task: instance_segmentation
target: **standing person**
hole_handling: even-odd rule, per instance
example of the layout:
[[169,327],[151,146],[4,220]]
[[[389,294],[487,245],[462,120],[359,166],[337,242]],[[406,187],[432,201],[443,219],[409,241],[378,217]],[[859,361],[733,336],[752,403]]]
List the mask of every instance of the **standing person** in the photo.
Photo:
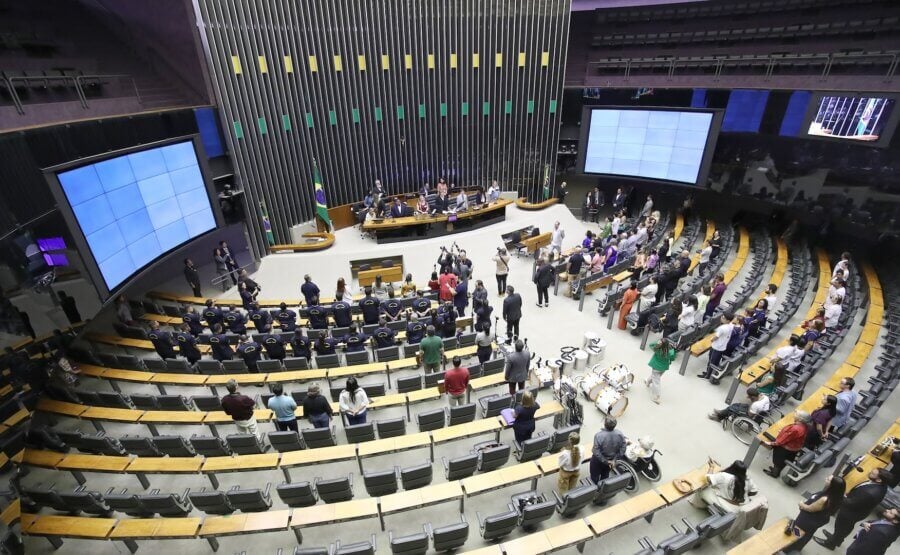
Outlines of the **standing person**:
[[533,280],[536,285],[538,297],[537,307],[549,307],[549,287],[553,281],[553,270],[550,264],[545,260],[539,258],[538,265]]
[[640,295],[637,286],[637,281],[632,280],[629,287],[625,292],[621,300],[621,305],[619,310],[618,327],[621,330],[627,330],[627,322],[626,318],[631,311],[634,304]]
[[[217,278],[222,278],[220,282],[222,283],[223,290],[227,288],[224,277],[229,273],[228,264],[225,256],[222,252],[220,248],[216,247],[213,252],[213,256],[216,269],[216,274]],[[234,284],[237,285],[236,276],[234,276]]]
[[504,299],[502,313],[504,321],[508,324],[506,332],[508,337],[512,339],[518,338],[519,334],[519,325],[521,317],[522,297],[517,294],[512,286],[507,286],[507,297]]
[[698,274],[701,276],[706,273],[706,270],[709,265],[710,260],[713,249],[709,241],[705,241],[702,249],[698,251],[700,255],[698,267]]
[[301,286],[301,294],[304,296],[307,306],[314,304],[313,300],[318,298],[320,294],[320,290],[316,284],[312,282],[311,278],[308,274],[303,276],[304,282]]
[[232,379],[227,382],[226,387],[228,394],[222,399],[221,404],[224,411],[227,415],[231,416],[235,425],[238,429],[240,433],[250,434],[259,437],[257,422],[254,415],[254,409],[255,403],[253,399],[238,392],[238,385],[236,381]]
[[183,270],[185,278],[192,290],[194,297],[202,297],[199,272],[190,258],[184,258],[184,268]]
[[823,489],[811,495],[799,504],[799,513],[793,520],[789,522],[785,530],[786,535],[802,536],[788,547],[787,552],[800,552],[812,539],[815,532],[827,523],[838,510],[843,502],[846,488],[846,484],[841,477],[830,475],[825,478]]
[[615,461],[624,458],[626,444],[625,437],[620,430],[616,430],[617,422],[615,418],[607,417],[604,422],[604,429],[595,434],[590,462],[590,479],[596,485],[601,480],[608,478]]
[[372,297],[372,288],[367,286],[364,290],[364,297],[357,302],[363,317],[363,321],[364,325],[371,325],[377,323],[380,315],[380,302],[376,299]]
[[652,196],[648,194],[645,202],[640,212],[639,217],[642,219],[650,216],[652,212],[654,204],[652,198]]
[[250,337],[243,334],[240,338],[240,343],[236,350],[238,355],[244,362],[250,373],[258,373],[258,368],[257,364],[261,358],[261,345],[255,341]]
[[408,273],[405,277],[405,279],[401,286],[401,297],[406,298],[412,298],[416,296],[417,288],[416,284],[413,281],[412,274]]
[[509,268],[508,264],[510,257],[506,249],[501,247],[497,249],[497,254],[492,259],[496,263],[495,273],[498,290],[498,296],[503,296],[506,289],[507,277],[509,272]]
[[839,431],[847,422],[857,400],[857,394],[853,389],[855,385],[855,380],[851,377],[846,377],[840,380],[839,386],[840,390],[836,395],[837,400],[836,413],[831,422],[831,426],[834,431]]
[[341,411],[346,414],[349,425],[363,424],[366,423],[366,416],[369,400],[364,389],[359,386],[355,377],[349,377],[346,383],[345,389],[340,393],[339,402]]
[[656,276],[650,276],[648,284],[641,290],[640,299],[642,308],[646,308],[655,304],[657,295],[659,288]]
[[159,322],[155,321],[151,321],[148,337],[157,353],[162,359],[175,359],[176,357],[172,335],[169,332],[160,330]]
[[75,299],[73,297],[69,296],[63,291],[58,291],[57,295],[58,295],[60,305],[70,324],[73,325],[83,321],[77,308]]
[[311,344],[310,339],[306,336],[303,328],[298,328],[294,330],[294,334],[290,341],[292,349],[292,357],[304,358],[309,362],[311,359]]
[[336,283],[335,295],[335,299],[339,299],[345,296],[347,291],[346,288],[346,282],[344,278],[340,276]]
[[793,461],[804,446],[810,423],[810,416],[806,411],[796,410],[794,416],[794,422],[781,430],[774,441],[762,441],[763,445],[773,448],[773,459],[771,467],[763,470],[767,475],[778,478],[788,461]]
[[482,324],[480,329],[476,335],[476,354],[480,364],[483,364],[489,360],[493,352],[493,344],[494,338],[491,332],[491,326],[490,321],[487,321]]
[[320,394],[320,389],[318,384],[314,383],[308,387],[306,400],[305,398],[303,402],[303,413],[315,428],[328,428],[331,423],[331,419],[333,415],[333,410],[329,401]]
[[241,301],[243,309],[249,311],[252,307],[252,305],[255,300],[253,293],[250,291],[246,282],[240,281],[238,287],[239,294]]
[[468,296],[468,280],[462,279],[456,284],[453,300],[453,302],[459,317],[465,317],[465,309],[467,308],[469,299]]
[[551,232],[550,251],[551,253],[555,252],[560,255],[562,251],[562,243],[565,237],[565,231],[560,226],[560,222],[556,221],[554,225],[553,231]]
[[436,336],[436,329],[432,324],[426,327],[426,336],[419,344],[420,351],[422,352],[422,359],[426,373],[433,373],[439,371],[444,351],[442,339]]
[[845,278],[849,276],[850,252],[843,252],[841,255],[841,259],[835,264],[832,274],[832,279],[837,278],[840,271]]
[[710,259],[716,259],[721,251],[722,240],[719,230],[715,230],[712,237],[708,242],[712,249],[712,251],[710,254]]
[[226,241],[220,241],[219,248],[225,260],[228,273],[230,274],[235,286],[237,285],[239,280],[238,275],[238,270],[239,266],[234,255],[231,251]]
[[331,307],[332,314],[336,327],[349,327],[352,322],[351,307],[349,303],[343,300],[343,294],[339,293],[335,298],[335,301]]
[[558,456],[558,463],[559,467],[557,484],[560,495],[562,495],[577,485],[579,476],[579,470],[581,461],[580,436],[577,432],[571,432],[568,436],[568,440],[565,446],[560,452]]
[[615,196],[613,202],[613,211],[617,213],[624,209],[627,196],[624,193],[622,188],[618,188]]
[[450,406],[465,404],[465,398],[470,376],[468,368],[462,367],[460,356],[454,356],[452,361],[453,365],[451,369],[446,371],[444,378],[444,383]]
[[535,401],[531,391],[525,391],[522,396],[521,404],[517,406],[514,410],[515,419],[512,424],[513,428],[515,441],[520,444],[532,438],[535,428],[535,414],[540,409],[540,405]]
[[715,277],[714,285],[711,292],[710,297],[704,312],[704,320],[710,318],[717,308],[722,300],[727,287],[724,280],[724,275],[721,273],[717,273]]
[[682,309],[678,319],[678,331],[685,332],[694,327],[696,323],[697,309],[698,303],[697,298],[693,295],[688,295],[682,304]]
[[832,550],[841,545],[845,539],[853,530],[855,524],[868,516],[882,501],[888,490],[887,482],[890,482],[893,478],[892,474],[881,467],[870,471],[868,475],[868,480],[859,484],[850,490],[836,515],[832,533],[824,530],[825,539],[817,536],[813,538],[817,543],[828,549]]
[[282,332],[294,332],[297,328],[297,315],[295,311],[289,310],[286,303],[282,302],[279,307],[279,312],[276,313],[275,317],[279,323]]
[[457,276],[451,272],[451,266],[446,266],[442,269],[442,273],[439,279],[440,288],[439,293],[439,297],[441,301],[452,301],[454,297],[458,280]]
[[890,508],[883,511],[881,519],[864,522],[854,538],[854,542],[848,548],[846,555],[884,555],[889,547],[900,535],[900,509]]
[[209,338],[212,357],[219,362],[232,359],[234,355],[234,351],[228,342],[228,338],[223,332],[222,324],[215,324],[211,330],[213,333]]
[[472,302],[473,310],[477,313],[478,307],[488,304],[488,292],[484,285],[482,280],[476,280],[476,286],[472,293]]
[[645,381],[645,385],[650,388],[652,401],[657,404],[660,404],[661,377],[669,368],[671,364],[677,357],[677,353],[667,338],[661,338],[658,342],[651,344],[653,354],[648,364],[651,370],[650,375]]
[[284,393],[283,385],[280,383],[275,383],[272,387],[273,396],[269,400],[267,404],[268,408],[273,411],[276,418],[275,425],[278,431],[291,431],[298,432],[298,425],[295,413],[297,406],[293,397]]
[[124,324],[130,326],[136,326],[138,323],[134,320],[129,303],[125,295],[119,295],[116,300],[116,314],[119,321]]
[[508,385],[510,397],[513,396],[517,390],[523,390],[525,386],[525,382],[528,378],[528,370],[531,357],[529,351],[526,349],[523,341],[517,340],[515,343],[515,351],[507,355],[504,370],[504,378]]
[[188,323],[183,323],[179,332],[174,335],[175,339],[178,343],[179,347],[179,354],[187,359],[189,364],[193,365],[203,357],[196,345],[196,339]]

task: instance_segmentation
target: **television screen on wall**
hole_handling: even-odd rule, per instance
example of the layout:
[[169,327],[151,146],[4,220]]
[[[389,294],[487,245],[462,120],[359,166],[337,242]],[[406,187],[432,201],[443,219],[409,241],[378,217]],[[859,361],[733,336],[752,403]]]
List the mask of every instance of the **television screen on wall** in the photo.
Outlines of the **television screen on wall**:
[[851,142],[876,146],[886,146],[890,140],[897,123],[896,97],[878,94],[853,94],[819,93],[812,100],[804,128],[807,137],[831,139],[838,141]]

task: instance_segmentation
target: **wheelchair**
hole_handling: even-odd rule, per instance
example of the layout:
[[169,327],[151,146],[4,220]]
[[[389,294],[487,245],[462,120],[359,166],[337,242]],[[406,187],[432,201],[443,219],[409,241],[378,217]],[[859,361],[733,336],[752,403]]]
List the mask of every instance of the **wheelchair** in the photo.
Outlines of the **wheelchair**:
[[[772,407],[769,411],[764,412],[754,416],[730,416],[721,420],[723,430],[727,430],[730,425],[731,434],[742,443],[746,445],[750,445],[755,437],[783,416],[777,408]],[[777,413],[777,418],[772,414]]]

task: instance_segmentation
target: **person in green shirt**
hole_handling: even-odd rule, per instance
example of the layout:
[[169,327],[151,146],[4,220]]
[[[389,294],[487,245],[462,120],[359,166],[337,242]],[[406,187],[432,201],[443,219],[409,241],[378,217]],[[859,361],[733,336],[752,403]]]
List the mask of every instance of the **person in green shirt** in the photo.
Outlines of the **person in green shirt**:
[[651,344],[653,355],[648,364],[651,370],[650,375],[645,381],[645,385],[650,388],[653,402],[660,405],[660,387],[662,374],[668,370],[672,362],[676,359],[677,355],[676,351],[671,344],[666,338],[661,338],[658,342]]
[[419,343],[422,354],[422,358],[426,371],[431,373],[439,371],[443,354],[443,341],[435,335],[435,330],[434,326],[429,325],[426,330],[426,337]]
[[787,366],[783,362],[779,361],[772,364],[770,368],[757,382],[757,388],[759,392],[771,397],[776,388],[780,386],[784,383],[785,372]]

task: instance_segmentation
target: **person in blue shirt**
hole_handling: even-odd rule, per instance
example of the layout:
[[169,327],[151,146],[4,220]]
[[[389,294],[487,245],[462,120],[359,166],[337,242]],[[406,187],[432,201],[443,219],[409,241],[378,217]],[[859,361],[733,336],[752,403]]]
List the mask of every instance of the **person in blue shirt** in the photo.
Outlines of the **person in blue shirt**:
[[363,320],[366,325],[376,324],[378,321],[380,310],[380,304],[378,300],[372,297],[372,287],[365,287],[365,296],[358,303],[363,316]]
[[176,355],[174,349],[173,339],[170,333],[165,331],[160,330],[158,321],[150,321],[151,328],[148,337],[152,343],[158,355],[163,359],[175,359]]
[[295,411],[297,407],[296,403],[292,396],[285,394],[281,383],[275,383],[272,387],[273,396],[269,400],[267,406],[275,415],[275,425],[278,431],[298,431],[298,426]]
[[303,329],[299,328],[294,331],[294,335],[291,341],[292,348],[294,357],[301,357],[306,358],[308,362],[311,358],[311,344],[309,338],[304,333]]
[[242,335],[240,340],[241,342],[237,348],[237,353],[244,361],[250,373],[258,373],[258,368],[257,364],[261,357],[261,349],[259,344],[246,335]]
[[203,331],[205,326],[202,323],[200,315],[194,307],[191,307],[182,317],[183,322],[188,326],[188,331],[195,336],[200,335]]
[[353,323],[350,328],[350,333],[343,338],[342,341],[346,346],[346,352],[359,352],[365,350],[366,342],[368,338],[365,333],[360,332],[356,323]]
[[395,345],[395,331],[387,326],[387,322],[385,318],[381,318],[379,322],[379,327],[374,330],[373,335],[373,339],[375,343],[375,347],[380,349],[381,348],[391,347]]
[[231,346],[228,342],[227,336],[223,332],[222,324],[215,324],[213,330],[214,334],[210,336],[209,341],[214,359],[220,362],[226,360],[230,360],[234,357],[234,352]]
[[311,328],[320,330],[328,328],[327,313],[325,309],[319,303],[318,297],[312,297],[308,310],[309,324]]
[[250,319],[253,323],[258,333],[267,333],[271,330],[272,318],[271,314],[268,311],[260,310],[258,303],[254,302],[248,313]]
[[313,304],[313,299],[319,297],[320,291],[317,285],[311,281],[311,278],[308,274],[304,276],[304,282],[301,286],[301,292],[305,299],[308,306]]
[[228,311],[224,312],[223,314],[225,325],[229,332],[238,335],[242,335],[246,333],[246,317],[232,305]]
[[424,297],[424,292],[420,290],[417,292],[417,296],[413,302],[412,307],[418,317],[422,318],[428,316],[431,309],[431,301]]
[[280,327],[283,332],[293,332],[296,328],[297,315],[295,311],[288,309],[286,303],[282,302],[279,307],[280,309],[276,316],[279,323]]
[[381,303],[381,311],[384,318],[388,321],[395,321],[399,319],[402,308],[400,301],[395,298],[393,287],[388,290],[388,299],[387,299]]
[[343,294],[338,293],[336,297],[336,302],[331,305],[332,313],[335,324],[338,327],[348,327],[352,324],[351,308],[350,304],[343,300]]
[[406,342],[411,345],[420,343],[424,336],[425,331],[425,327],[418,319],[414,313],[410,312],[407,313]]
[[180,330],[174,337],[178,344],[179,348],[179,354],[188,360],[189,364],[194,365],[202,356],[196,344],[196,339],[190,331],[190,325],[183,323]]
[[286,356],[286,352],[284,346],[284,342],[279,334],[269,334],[264,338],[263,343],[264,346],[269,359],[282,361]]
[[461,317],[465,316],[465,310],[468,304],[468,280],[460,280],[456,287],[453,303],[459,316]]
[[208,326],[212,331],[215,325],[222,322],[222,313],[220,309],[215,306],[215,302],[211,299],[207,299],[205,304],[206,308],[203,310],[202,315]]

